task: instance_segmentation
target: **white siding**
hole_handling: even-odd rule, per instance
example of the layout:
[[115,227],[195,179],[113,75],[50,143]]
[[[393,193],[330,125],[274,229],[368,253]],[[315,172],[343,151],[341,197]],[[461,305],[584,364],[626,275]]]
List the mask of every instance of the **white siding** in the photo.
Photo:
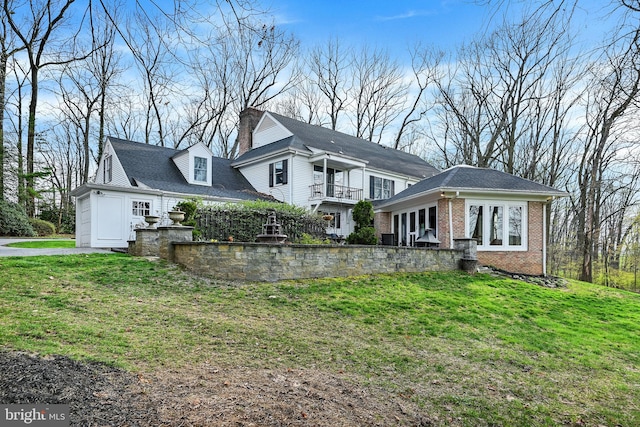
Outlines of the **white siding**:
[[177,155],[172,158],[173,161],[183,176],[185,180],[189,181],[190,177],[190,170],[189,151],[183,151]]
[[[212,153],[207,147],[200,143],[199,143],[187,149],[189,150],[189,169],[188,180],[191,184],[211,186],[212,180]],[[195,157],[207,158],[207,181],[196,181],[194,178]]]
[[363,193],[365,198],[370,198],[370,176],[373,176],[385,179],[394,181],[394,187],[395,195],[407,188],[409,184],[412,185],[418,181],[408,179],[405,177],[401,177],[396,174],[389,173],[377,171],[373,171],[367,170],[365,174],[364,189]]
[[[117,156],[111,146],[110,142],[107,140],[104,148],[102,157],[99,163],[95,178],[95,183],[126,187],[131,187],[129,180]],[[110,182],[106,183],[104,181],[104,160],[108,155],[112,155],[112,178]]]
[[299,206],[309,207],[310,205],[309,199],[310,195],[310,186],[313,185],[313,165],[309,163],[307,157],[294,156],[291,161],[292,165],[290,168],[290,178],[294,185],[292,193],[292,204]]
[[259,124],[256,128],[253,135],[253,147],[255,148],[266,145],[270,143],[278,141],[293,135],[293,134],[277,122],[267,113],[265,113]]

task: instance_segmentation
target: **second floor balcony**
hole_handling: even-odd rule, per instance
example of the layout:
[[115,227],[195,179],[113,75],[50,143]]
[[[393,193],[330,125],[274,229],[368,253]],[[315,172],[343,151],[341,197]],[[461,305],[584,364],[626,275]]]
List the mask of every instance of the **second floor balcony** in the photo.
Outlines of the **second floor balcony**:
[[341,201],[352,202],[354,204],[362,199],[363,194],[363,190],[360,188],[349,187],[341,185],[331,184],[315,184],[310,186],[310,200]]

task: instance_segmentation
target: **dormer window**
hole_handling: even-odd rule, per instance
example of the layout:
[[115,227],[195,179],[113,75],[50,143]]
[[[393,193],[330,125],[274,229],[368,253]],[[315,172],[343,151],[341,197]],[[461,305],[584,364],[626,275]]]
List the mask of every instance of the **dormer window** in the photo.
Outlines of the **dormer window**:
[[201,182],[207,182],[207,158],[199,157],[195,156],[194,159],[194,181]]

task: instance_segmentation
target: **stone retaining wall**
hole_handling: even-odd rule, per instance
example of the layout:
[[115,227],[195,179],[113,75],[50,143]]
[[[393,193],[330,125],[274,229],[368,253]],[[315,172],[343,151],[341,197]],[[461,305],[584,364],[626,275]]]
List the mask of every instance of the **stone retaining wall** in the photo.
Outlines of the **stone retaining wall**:
[[460,252],[455,250],[434,250],[398,247],[346,245],[339,246],[319,245],[297,245],[293,244],[277,245],[254,243],[210,243],[202,242],[184,243],[173,243],[173,262],[180,264],[193,271],[225,280],[262,281],[274,282],[282,280],[327,277],[341,277],[368,274],[406,272],[439,271],[456,270],[461,257]]
[[272,282],[283,280],[328,277],[341,277],[372,274],[404,272],[449,271],[459,269],[460,260],[475,253],[475,242],[471,239],[462,239],[455,249],[434,249],[386,246],[342,245],[315,245],[215,242],[191,242],[191,227],[171,226],[136,230],[136,241],[129,243],[129,254],[136,256],[156,256],[181,265],[197,273],[225,280],[264,281]]

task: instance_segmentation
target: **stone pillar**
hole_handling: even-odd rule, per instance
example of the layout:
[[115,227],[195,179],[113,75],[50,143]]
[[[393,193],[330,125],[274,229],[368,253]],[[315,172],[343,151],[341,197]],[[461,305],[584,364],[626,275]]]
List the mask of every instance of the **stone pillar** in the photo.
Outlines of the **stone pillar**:
[[464,271],[471,273],[474,273],[477,269],[478,262],[477,253],[477,240],[470,238],[458,238],[454,240],[454,248],[457,250],[462,252],[462,256],[460,260],[460,268]]
[[154,228],[139,228],[135,229],[136,237],[135,243],[129,246],[129,253],[134,256],[159,256],[158,235],[158,230]]
[[159,251],[159,257],[166,260],[173,262],[174,258],[173,246],[172,242],[189,242],[193,241],[192,231],[194,227],[184,226],[166,226],[162,227],[158,227],[159,235],[158,239]]

